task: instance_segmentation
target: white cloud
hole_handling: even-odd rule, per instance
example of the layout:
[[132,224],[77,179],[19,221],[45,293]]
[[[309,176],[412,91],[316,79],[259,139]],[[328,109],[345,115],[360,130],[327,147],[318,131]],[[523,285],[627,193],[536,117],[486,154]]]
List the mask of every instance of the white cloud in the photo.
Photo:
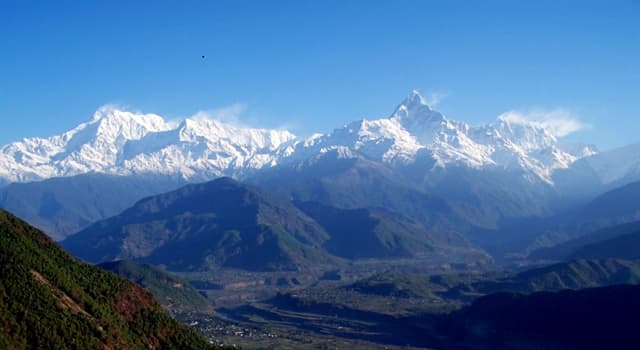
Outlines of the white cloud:
[[580,118],[567,109],[559,108],[551,110],[531,110],[525,112],[514,110],[503,113],[497,118],[510,122],[510,123],[535,125],[544,128],[557,137],[563,137],[580,130],[590,127],[581,121]]
[[[193,115],[189,117],[189,119],[198,120],[215,120],[241,128],[250,128],[284,130],[290,130],[297,124],[286,122],[278,126],[274,127],[265,123],[266,118],[253,114],[253,111],[250,111],[247,105],[243,103],[235,103],[233,104],[219,108],[199,111]],[[171,121],[180,123],[184,119],[173,121]]]
[[247,110],[247,105],[240,103],[234,103],[234,104],[224,107],[211,110],[200,111],[191,117],[191,119],[200,120],[204,119],[209,120],[213,119],[232,124],[237,125],[242,125],[240,118],[243,113]]
[[432,107],[432,108],[437,106],[442,100],[446,98],[449,94],[445,92],[435,91],[437,92],[431,92],[427,97],[423,97],[428,106]]

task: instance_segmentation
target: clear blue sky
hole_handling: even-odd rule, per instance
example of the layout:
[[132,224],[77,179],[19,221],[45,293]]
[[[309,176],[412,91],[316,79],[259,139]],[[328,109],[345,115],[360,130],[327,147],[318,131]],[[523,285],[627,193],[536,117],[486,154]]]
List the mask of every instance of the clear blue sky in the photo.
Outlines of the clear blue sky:
[[240,121],[263,127],[291,126],[296,133],[324,132],[360,117],[374,118],[388,115],[399,101],[413,89],[444,96],[437,107],[451,118],[475,124],[486,123],[507,110],[564,109],[591,127],[569,136],[570,140],[588,140],[605,149],[640,140],[640,4],[637,0],[617,1],[314,1],[49,1],[0,1],[0,144],[30,136],[47,136],[64,131],[89,118],[100,105],[114,103],[174,118],[189,116],[200,110],[216,109],[238,103],[248,106]]

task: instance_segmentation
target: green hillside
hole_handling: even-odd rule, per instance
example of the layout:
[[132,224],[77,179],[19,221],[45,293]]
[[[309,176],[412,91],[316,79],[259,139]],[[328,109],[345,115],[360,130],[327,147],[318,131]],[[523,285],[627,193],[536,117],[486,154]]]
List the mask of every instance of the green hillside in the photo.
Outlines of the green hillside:
[[108,262],[98,265],[102,268],[134,282],[151,292],[162,306],[171,311],[186,312],[186,311],[205,312],[211,311],[211,305],[188,281],[154,267],[150,265],[138,263],[131,261],[116,261],[112,262]]
[[132,283],[109,272],[79,262],[65,252],[45,235],[9,213],[0,210],[0,309],[0,348],[5,349],[206,349],[211,348],[206,340],[166,314],[150,293]]

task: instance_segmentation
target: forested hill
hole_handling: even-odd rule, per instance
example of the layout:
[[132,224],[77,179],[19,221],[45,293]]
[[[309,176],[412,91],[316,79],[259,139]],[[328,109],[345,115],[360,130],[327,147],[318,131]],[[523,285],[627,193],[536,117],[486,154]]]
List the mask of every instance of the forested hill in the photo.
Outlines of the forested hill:
[[40,231],[32,227],[6,211],[0,210],[0,309],[0,349],[200,349],[208,349],[212,347],[206,339],[173,319],[165,313],[149,292],[127,280],[95,267],[81,263],[69,255]]

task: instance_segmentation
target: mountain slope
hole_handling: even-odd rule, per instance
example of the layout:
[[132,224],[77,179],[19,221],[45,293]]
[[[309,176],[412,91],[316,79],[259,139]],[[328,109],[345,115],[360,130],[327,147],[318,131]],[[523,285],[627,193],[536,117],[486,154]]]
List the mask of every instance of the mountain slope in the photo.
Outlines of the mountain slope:
[[320,247],[328,238],[325,231],[311,219],[288,203],[275,200],[255,188],[241,184],[229,178],[222,178],[207,183],[185,186],[175,191],[145,199],[119,215],[93,225],[64,241],[63,245],[78,257],[95,262],[109,261],[117,259],[134,259],[158,265],[165,265],[172,270],[189,270],[220,266],[242,268],[251,270],[298,269],[313,263],[327,262],[330,258]]
[[640,230],[639,230],[632,233],[619,236],[609,239],[585,245],[578,248],[571,254],[571,258],[599,259],[606,258],[633,259],[637,259],[640,258]]
[[640,231],[640,221],[608,227],[593,232],[585,235],[551,247],[541,248],[534,251],[529,255],[529,259],[556,260],[561,260],[568,259],[574,252],[582,247],[632,233]]
[[539,268],[530,269],[512,276],[494,281],[484,281],[475,283],[465,288],[476,293],[487,294],[499,292],[510,292],[529,293],[543,291],[556,291],[566,289],[579,289],[621,284],[640,284],[640,261],[636,260],[605,259],[599,260],[594,259],[586,260],[581,258],[567,262],[559,263]]
[[[317,221],[327,232],[330,238],[323,246],[334,255],[348,259],[367,258],[412,257],[422,256],[444,250],[452,237],[436,231],[429,230],[415,222],[381,209],[362,208],[356,209],[339,209],[312,202],[298,202],[294,204],[310,217]],[[460,245],[464,244],[460,238],[456,243]]]
[[443,198],[420,191],[386,165],[358,157],[345,159],[338,151],[330,151],[307,161],[297,166],[285,165],[264,171],[258,176],[250,178],[248,182],[253,183],[281,197],[303,202],[316,202],[329,206],[347,209],[374,207],[383,208],[414,220],[428,227],[432,230],[447,233],[458,233],[467,231],[471,225],[453,210]]
[[417,225],[397,220],[391,215],[382,211],[367,209],[339,209],[309,202],[303,203],[296,203],[297,207],[319,223],[328,232],[330,239],[324,244],[328,251],[335,255],[350,259],[363,258],[405,257],[434,251],[434,243],[424,229]]
[[50,179],[38,182],[22,183],[14,183],[0,189],[0,208],[6,209],[44,231],[56,240],[60,240],[71,234],[75,233],[92,223],[114,215],[129,207],[142,198],[174,189],[185,183],[180,178],[160,176],[115,176],[103,174],[85,174],[76,176]]
[[341,258],[351,259],[372,258],[400,258],[470,254],[487,258],[484,253],[472,247],[462,238],[435,225],[427,228],[409,219],[382,209],[340,209],[316,203],[287,201],[273,198],[257,188],[239,183],[229,178],[223,178],[206,183],[186,186],[178,190],[145,199],[119,215],[97,223],[63,241],[64,246],[79,257],[94,262],[108,261],[118,259],[131,259],[165,266],[171,270],[194,270],[225,266],[257,271],[268,270],[306,269],[321,263],[334,263]]
[[582,158],[573,163],[570,167],[561,171],[554,175],[555,182],[564,190],[568,190],[572,192],[592,192],[596,189],[603,189],[608,190],[622,186],[628,183],[640,180],[640,143],[635,143]]
[[204,339],[166,315],[148,292],[130,282],[95,267],[79,263],[43,234],[7,212],[0,210],[0,270],[2,274],[0,281],[0,348],[45,348],[56,349],[79,348],[120,348],[143,349],[153,348],[174,349],[206,349],[211,348]]
[[500,273],[479,275],[475,274],[450,274],[426,276],[390,272],[380,273],[357,281],[342,288],[356,291],[360,293],[402,298],[441,298],[449,300],[467,301],[474,300],[481,296],[501,292],[522,293],[526,294],[544,291],[558,291],[568,289],[580,289],[623,284],[640,284],[640,260],[605,259],[599,260],[576,259],[571,261],[531,269],[515,274],[505,275]]
[[[447,337],[438,347],[465,349],[602,349],[606,348],[625,349],[636,349],[639,344],[635,327],[635,322],[640,311],[640,286],[619,285],[575,291],[543,292],[527,295],[508,293],[499,293],[480,298],[471,305],[448,317],[438,326],[441,335]],[[414,320],[418,325],[421,320]]]
[[149,265],[145,264],[141,264],[131,261],[124,261],[120,261],[108,262],[97,265],[101,268],[110,271],[139,285],[150,291],[162,306],[166,309],[172,312],[208,312],[212,311],[211,305],[189,282],[171,274]]
[[532,244],[529,249],[532,251],[538,248],[555,245],[593,232],[599,229],[636,221],[640,220],[640,182],[634,182],[618,188],[617,188],[600,195],[578,210],[565,218],[565,223],[556,227],[547,230],[539,235]]

